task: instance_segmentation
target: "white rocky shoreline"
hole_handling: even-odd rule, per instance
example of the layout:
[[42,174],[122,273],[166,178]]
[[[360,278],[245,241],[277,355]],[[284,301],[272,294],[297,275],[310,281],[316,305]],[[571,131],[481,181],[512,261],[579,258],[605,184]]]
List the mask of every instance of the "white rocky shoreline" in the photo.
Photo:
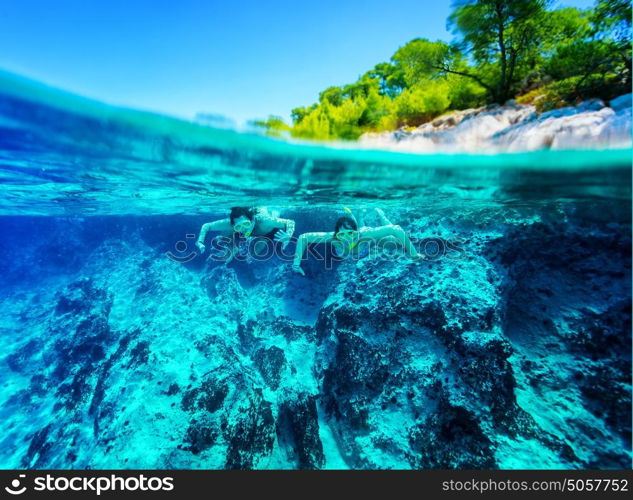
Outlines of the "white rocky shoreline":
[[517,152],[544,149],[607,149],[632,147],[631,129],[632,94],[628,93],[611,100],[608,104],[599,99],[591,99],[574,106],[538,113],[534,105],[522,105],[510,100],[505,105],[490,105],[473,109],[461,110],[438,118],[409,131],[403,128],[393,131],[377,133],[365,133],[358,140],[363,147],[411,152]]

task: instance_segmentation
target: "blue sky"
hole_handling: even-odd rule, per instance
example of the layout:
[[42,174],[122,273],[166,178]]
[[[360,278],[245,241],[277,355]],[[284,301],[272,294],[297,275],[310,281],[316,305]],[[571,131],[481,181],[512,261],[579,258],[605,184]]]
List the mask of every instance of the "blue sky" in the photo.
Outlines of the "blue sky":
[[[190,119],[198,112],[218,113],[233,118],[240,124],[249,119],[275,114],[288,119],[290,109],[315,102],[319,92],[328,86],[349,83],[379,62],[387,60],[397,48],[415,37],[450,40],[445,24],[451,8],[449,0],[350,1],[254,0],[231,1],[199,0],[164,1],[160,0],[2,0],[0,11],[0,67],[82,95],[118,105],[156,111]],[[584,7],[592,5],[594,0],[558,0],[557,5]]]

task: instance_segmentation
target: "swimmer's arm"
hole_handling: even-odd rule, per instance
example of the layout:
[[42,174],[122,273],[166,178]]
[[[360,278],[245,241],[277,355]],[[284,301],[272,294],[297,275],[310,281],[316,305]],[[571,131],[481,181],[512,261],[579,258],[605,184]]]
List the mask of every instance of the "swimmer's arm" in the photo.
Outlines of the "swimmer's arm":
[[333,232],[313,232],[311,233],[304,233],[299,236],[297,241],[293,265],[293,269],[304,274],[300,269],[301,262],[306,246],[311,243],[322,243],[330,241],[333,236]]
[[387,225],[383,226],[370,228],[365,228],[361,230],[361,239],[374,241],[378,243],[383,239],[394,238],[401,244],[407,256],[411,258],[422,258],[423,256],[419,254],[412,243],[408,234],[398,225]]
[[282,242],[284,249],[289,243],[295,230],[295,224],[294,220],[260,215],[258,218],[259,227],[263,234],[264,234],[276,229],[278,230],[274,236],[275,241]]
[[207,235],[209,231],[228,232],[228,233],[232,232],[232,228],[229,218],[203,224],[201,228],[199,236],[197,242],[198,245],[203,245]]
[[295,221],[290,219],[278,219],[279,222],[283,223],[288,239],[292,238],[293,235],[295,230]]
[[258,214],[257,219],[263,233],[267,233],[275,229],[280,229],[286,232],[291,237],[293,233],[295,228],[295,222],[290,219],[275,217],[269,215],[263,214]]

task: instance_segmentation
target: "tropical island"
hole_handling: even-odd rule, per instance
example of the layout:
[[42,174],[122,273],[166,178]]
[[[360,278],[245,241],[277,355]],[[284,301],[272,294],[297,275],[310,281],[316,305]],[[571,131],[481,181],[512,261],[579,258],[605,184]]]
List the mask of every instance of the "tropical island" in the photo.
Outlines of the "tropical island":
[[631,2],[627,0],[597,0],[593,8],[583,9],[568,7],[554,8],[551,0],[461,0],[455,2],[446,25],[456,36],[450,43],[417,38],[400,47],[387,62],[378,63],[353,83],[330,87],[320,92],[318,102],[291,110],[291,125],[276,115],[250,123],[271,136],[321,140],[356,140],[363,134],[397,130],[409,130],[456,111],[508,103],[530,104],[540,113],[578,104],[592,98],[608,101],[631,92]]

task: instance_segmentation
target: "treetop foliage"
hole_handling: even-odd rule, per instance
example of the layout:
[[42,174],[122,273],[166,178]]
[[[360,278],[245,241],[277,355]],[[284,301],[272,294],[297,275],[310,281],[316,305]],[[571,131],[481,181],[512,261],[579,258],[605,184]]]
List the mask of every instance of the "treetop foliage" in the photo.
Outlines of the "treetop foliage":
[[277,116],[253,123],[273,135],[288,133],[295,137],[323,140],[334,139],[355,139],[364,132],[417,126],[449,111],[495,103],[502,104],[513,97],[522,102],[535,102],[540,110],[572,104],[591,97],[612,98],[631,89],[631,0],[597,0],[593,8],[582,10],[570,7],[551,9],[552,0],[456,0],[446,25],[456,37],[450,43],[417,38],[400,47],[388,61],[377,64],[351,84],[329,87],[319,94],[318,102],[291,110],[292,125],[288,125]]

